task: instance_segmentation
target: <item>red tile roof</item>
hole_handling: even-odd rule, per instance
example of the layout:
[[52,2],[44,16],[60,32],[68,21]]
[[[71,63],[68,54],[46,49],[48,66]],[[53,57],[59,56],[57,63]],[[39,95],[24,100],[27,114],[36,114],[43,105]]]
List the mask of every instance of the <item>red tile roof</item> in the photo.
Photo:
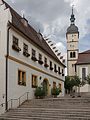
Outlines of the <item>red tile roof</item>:
[[61,64],[65,67],[66,66],[62,63],[61,62],[54,53],[44,39],[43,40],[43,37],[41,41],[39,37],[38,38],[38,33],[28,24],[27,28],[21,21],[22,17],[12,8],[4,1],[2,0],[3,2],[4,4],[5,2],[6,8],[9,8],[12,16],[12,23],[11,24],[15,27],[26,36],[29,38],[29,43],[31,41],[37,45],[47,53],[49,54],[47,55],[49,55],[60,64]]
[[90,64],[90,50],[86,50],[88,51],[85,51],[81,53],[79,53],[78,59],[76,65],[85,64]]

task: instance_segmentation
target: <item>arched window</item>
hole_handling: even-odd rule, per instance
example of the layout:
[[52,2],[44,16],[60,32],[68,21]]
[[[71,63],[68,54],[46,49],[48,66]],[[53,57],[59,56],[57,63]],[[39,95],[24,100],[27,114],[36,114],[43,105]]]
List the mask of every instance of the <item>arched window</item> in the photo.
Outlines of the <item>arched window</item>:
[[70,52],[70,58],[74,57],[73,56],[72,52]]
[[73,58],[75,58],[76,57],[76,53],[74,51],[73,53]]

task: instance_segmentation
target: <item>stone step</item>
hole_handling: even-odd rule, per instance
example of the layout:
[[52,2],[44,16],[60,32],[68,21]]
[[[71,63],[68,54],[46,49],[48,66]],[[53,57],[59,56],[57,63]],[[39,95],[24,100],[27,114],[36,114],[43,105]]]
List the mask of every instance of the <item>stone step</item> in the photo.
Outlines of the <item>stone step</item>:
[[18,120],[22,119],[26,120],[24,119],[33,119],[37,118],[38,119],[42,119],[43,118],[47,120],[48,119],[56,120],[59,119],[72,119],[72,120],[76,119],[81,120],[79,119],[85,120],[83,119],[88,120],[90,120],[90,116],[78,116],[68,115],[70,116],[66,115],[62,115],[58,116],[59,115],[55,116],[51,116],[39,115],[41,116],[37,115],[33,115],[35,116],[29,115],[31,116],[27,116],[23,115],[25,116],[8,116],[0,117],[1,120],[9,118],[11,119],[15,118],[16,119],[20,119]]
[[49,98],[45,99],[37,99],[26,101],[18,108],[14,109],[11,109],[7,112],[1,116],[0,115],[0,120],[90,120],[90,99],[84,98],[56,98],[50,99],[52,98]]
[[[17,113],[9,113],[9,114],[6,114],[1,116],[25,116],[26,115],[26,116],[37,116],[38,115],[38,116],[44,116],[44,115],[48,117],[48,116],[62,116],[63,115],[63,116],[84,116],[84,117],[90,117],[90,113],[59,113],[59,112],[58,113],[48,113],[47,111],[46,113],[43,112],[43,113],[41,113],[39,112],[37,113],[37,112],[29,112],[29,113],[26,113],[26,114],[24,113],[17,112]],[[25,115],[24,115],[25,114]]]

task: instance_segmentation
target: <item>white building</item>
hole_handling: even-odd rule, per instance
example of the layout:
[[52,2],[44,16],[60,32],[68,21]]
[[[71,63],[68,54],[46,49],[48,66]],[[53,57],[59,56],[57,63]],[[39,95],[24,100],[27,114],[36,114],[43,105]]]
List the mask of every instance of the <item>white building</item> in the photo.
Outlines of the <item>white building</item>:
[[[79,41],[79,33],[78,28],[75,24],[75,18],[73,13],[73,9],[72,8],[72,12],[70,20],[71,22],[70,26],[67,28],[66,39],[67,37],[67,75],[71,77],[75,76],[75,75],[79,76],[80,79],[81,77],[81,81],[85,81],[85,78],[88,77],[86,76],[90,74],[90,50],[85,51],[81,53],[79,53],[79,47],[78,49]],[[80,88],[80,92],[90,92],[90,86],[87,84],[84,85],[84,86]]]
[[[63,97],[64,93],[64,86],[65,74],[64,72],[65,66],[57,57],[48,45],[41,34],[36,32],[28,23],[28,21],[24,18],[23,18],[16,12],[5,2],[2,0],[0,0],[0,104],[1,104],[0,108],[0,112],[3,112],[12,106],[14,107],[19,105],[17,104],[23,101],[24,101],[26,97],[29,97],[30,99],[34,98],[34,91],[37,86],[41,86],[43,82],[44,87],[46,87],[46,91],[47,95],[51,95],[51,89],[56,83],[56,86],[60,86],[62,90],[61,96],[62,95]],[[18,98],[23,95],[24,96],[19,99]],[[25,93],[29,92],[29,94]],[[6,103],[4,104],[1,103]]]

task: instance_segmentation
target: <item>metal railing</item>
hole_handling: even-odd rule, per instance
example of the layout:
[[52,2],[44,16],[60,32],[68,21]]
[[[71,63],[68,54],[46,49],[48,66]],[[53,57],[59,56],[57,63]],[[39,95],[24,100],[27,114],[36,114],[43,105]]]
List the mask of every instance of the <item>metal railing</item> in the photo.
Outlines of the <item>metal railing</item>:
[[[16,103],[16,107],[19,107],[24,101],[29,100],[29,94],[30,92],[26,92],[18,98],[17,99],[11,99],[7,102],[7,105],[8,105],[8,111],[9,109],[15,108],[15,105],[13,105],[14,104],[14,101],[17,101],[17,103]],[[0,105],[0,108],[3,108],[6,105],[6,103],[3,103]],[[23,97],[24,97],[24,98]],[[23,99],[22,99],[23,98]]]

